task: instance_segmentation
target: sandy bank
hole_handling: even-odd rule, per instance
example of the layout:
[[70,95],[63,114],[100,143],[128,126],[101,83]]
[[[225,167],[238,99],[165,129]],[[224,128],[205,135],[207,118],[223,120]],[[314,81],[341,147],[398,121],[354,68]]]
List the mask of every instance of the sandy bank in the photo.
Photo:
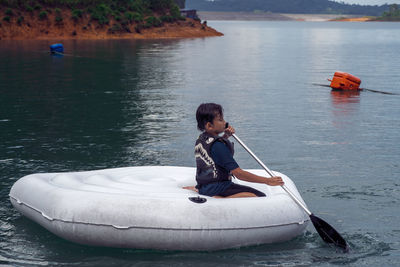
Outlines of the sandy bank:
[[364,22],[373,20],[370,18],[372,17],[356,17],[352,18],[342,18],[331,20],[333,21],[337,21],[354,22]]
[[347,15],[327,14],[281,14],[283,15],[298,21],[307,21],[316,22],[331,21],[336,19],[339,17],[344,19],[348,19],[358,17],[357,15]]

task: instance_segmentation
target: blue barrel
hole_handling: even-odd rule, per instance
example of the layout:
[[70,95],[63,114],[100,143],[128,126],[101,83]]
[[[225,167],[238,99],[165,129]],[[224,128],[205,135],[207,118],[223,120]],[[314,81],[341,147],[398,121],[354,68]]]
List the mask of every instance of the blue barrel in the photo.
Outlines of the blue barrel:
[[58,44],[54,44],[50,45],[50,49],[51,53],[63,53],[64,51],[64,49],[63,44],[59,43]]

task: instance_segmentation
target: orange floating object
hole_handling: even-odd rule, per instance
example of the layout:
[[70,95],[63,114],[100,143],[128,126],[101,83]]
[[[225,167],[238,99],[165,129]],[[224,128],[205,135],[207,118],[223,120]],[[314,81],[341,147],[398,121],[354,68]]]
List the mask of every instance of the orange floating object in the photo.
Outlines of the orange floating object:
[[338,72],[335,72],[332,80],[327,79],[331,82],[330,86],[332,89],[339,90],[360,90],[359,86],[360,88],[361,81],[359,78],[348,73],[342,72],[336,71]]

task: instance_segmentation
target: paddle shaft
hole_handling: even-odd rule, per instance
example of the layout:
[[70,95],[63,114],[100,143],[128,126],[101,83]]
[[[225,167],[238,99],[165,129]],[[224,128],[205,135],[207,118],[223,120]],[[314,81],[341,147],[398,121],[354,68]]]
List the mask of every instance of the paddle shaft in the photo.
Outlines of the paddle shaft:
[[[340,89],[336,91],[354,92],[363,91],[367,91],[371,92],[384,94],[391,95],[400,95],[396,93],[387,92],[383,91],[375,90],[364,88],[360,88],[357,90],[340,90]],[[325,87],[328,87],[333,89],[335,89],[330,86],[331,85],[321,84],[313,83],[313,85]]]
[[[256,160],[271,177],[275,176],[271,170],[251,151],[235,134],[232,134],[232,135],[239,144]],[[313,214],[312,213],[296,196],[284,185],[281,186],[289,195],[309,216]]]

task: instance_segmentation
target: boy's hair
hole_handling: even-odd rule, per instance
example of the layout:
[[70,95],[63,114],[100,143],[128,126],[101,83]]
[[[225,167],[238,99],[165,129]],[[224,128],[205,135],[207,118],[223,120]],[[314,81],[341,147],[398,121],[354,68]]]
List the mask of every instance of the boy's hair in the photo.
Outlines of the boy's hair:
[[197,127],[200,131],[204,131],[205,130],[205,126],[207,122],[213,123],[214,118],[218,115],[223,116],[223,109],[221,105],[213,103],[203,103],[198,107],[196,113]]

